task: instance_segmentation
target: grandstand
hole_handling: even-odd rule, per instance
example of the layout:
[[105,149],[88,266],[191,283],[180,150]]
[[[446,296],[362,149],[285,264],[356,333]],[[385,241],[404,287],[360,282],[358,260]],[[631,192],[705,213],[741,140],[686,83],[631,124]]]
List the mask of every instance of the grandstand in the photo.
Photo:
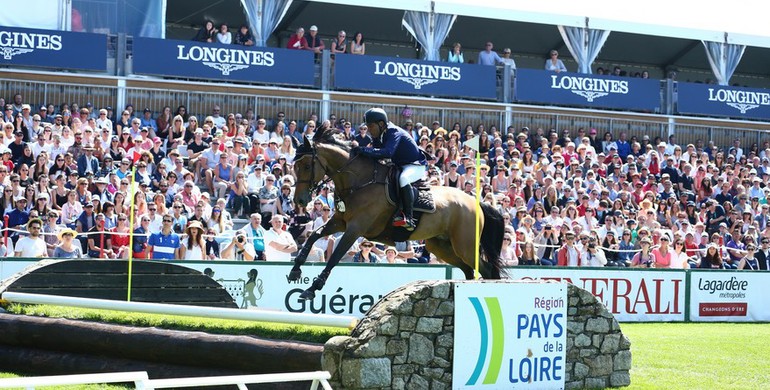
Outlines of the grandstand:
[[[562,14],[498,4],[469,8],[465,2],[397,2],[375,8],[358,1],[276,1],[257,18],[249,2],[223,1],[210,8],[205,1],[146,1],[132,11],[123,0],[100,2],[75,0],[62,18],[53,13],[36,21],[0,20],[5,37],[0,68],[0,97],[9,108],[4,142],[10,157],[2,185],[14,191],[3,201],[8,237],[3,250],[31,254],[10,248],[27,238],[26,221],[56,213],[55,227],[44,218],[44,237],[51,237],[45,256],[51,255],[64,224],[74,229],[82,253],[110,258],[130,232],[129,225],[118,225],[132,198],[145,198],[134,217],[138,228],[147,215],[151,224],[134,235],[160,232],[167,209],[176,233],[186,238],[192,219],[200,222],[207,239],[199,253],[188,246],[187,256],[218,258],[232,254],[237,230],[251,238],[249,214],[260,214],[265,229],[273,212],[285,214],[299,242],[305,225],[323,222],[321,210],[292,211],[291,194],[283,205],[273,206],[285,183],[293,193],[291,170],[292,147],[283,144],[282,135],[301,135],[309,126],[329,120],[343,131],[346,119],[356,135],[363,111],[373,106],[383,107],[396,125],[411,125],[418,142],[423,124],[435,159],[431,164],[437,186],[456,181],[451,165],[456,162],[464,182],[472,177],[461,156],[470,152],[460,144],[470,135],[489,138],[481,156],[490,167],[483,197],[510,217],[511,265],[522,259],[524,243],[533,242],[554,263],[569,231],[579,236],[591,232],[612,265],[638,266],[606,237],[613,234],[619,242],[627,227],[632,236],[630,255],[640,251],[638,233],[648,231],[659,254],[660,237],[687,242],[687,251],[677,251],[679,267],[705,267],[700,256],[710,242],[719,246],[723,267],[745,267],[746,247],[768,237],[765,189],[770,179],[768,136],[770,124],[767,59],[770,39],[739,27],[729,31],[694,26],[656,29],[652,22],[625,23],[601,12],[564,9]],[[206,21],[229,25],[233,37],[243,24],[266,46],[193,41]],[[317,26],[326,50],[287,50],[297,28]],[[346,48],[357,31],[364,35],[365,55],[329,52],[344,29]],[[516,65],[502,60],[494,66],[476,64],[488,41],[500,55],[509,47]],[[68,191],[74,191],[85,217],[76,222],[62,220]],[[564,60],[568,72],[550,72],[542,67],[552,49]],[[117,169],[126,157],[129,166],[145,166],[126,190],[120,184],[132,177]],[[105,229],[123,229],[105,236],[95,219],[110,201],[114,211],[106,215]],[[73,154],[57,172],[76,171],[57,184],[55,156]],[[465,63],[446,62],[454,42],[461,42]],[[98,168],[78,162],[91,145]],[[555,240],[541,241],[546,225],[560,231]],[[199,127],[207,147],[196,151],[195,133]],[[634,189],[637,183],[654,198],[647,204]],[[196,152],[208,153],[208,178]],[[39,177],[68,189],[59,191],[40,184]],[[142,242],[130,249],[139,257],[148,255]],[[182,163],[175,182],[168,181],[178,158]],[[267,171],[275,176],[275,188],[265,189]],[[559,215],[540,220],[538,209],[548,214],[557,206]],[[602,214],[592,221],[583,214],[596,207]],[[251,206],[237,209],[235,199],[251,201]],[[124,149],[109,150],[113,135]],[[59,136],[65,149],[59,153],[53,135]],[[701,232],[719,234],[715,241],[701,237]],[[228,165],[217,166],[219,153],[224,153]],[[86,181],[87,192],[76,191],[80,179]],[[556,200],[545,200],[550,188],[556,189]],[[118,241],[105,246],[89,237]],[[54,120],[60,114],[70,136]],[[233,180],[240,171],[245,175],[242,186]],[[608,210],[613,210],[613,226],[607,227]],[[259,121],[265,121],[266,139],[262,139]],[[114,159],[114,167],[104,167],[107,155]],[[177,112],[184,127],[173,128]],[[116,193],[123,193],[123,204],[115,204]],[[588,48],[576,43],[584,33]],[[334,194],[318,198],[333,204]],[[49,160],[37,162],[42,149]],[[165,172],[156,171],[161,162],[168,166]],[[164,246],[155,241],[153,255]],[[618,74],[596,74],[602,68]],[[627,152],[636,141],[641,149]],[[656,218],[641,216],[651,209]],[[109,125],[98,114],[105,110]],[[255,245],[253,256],[263,256]],[[493,165],[502,156],[501,169]]]

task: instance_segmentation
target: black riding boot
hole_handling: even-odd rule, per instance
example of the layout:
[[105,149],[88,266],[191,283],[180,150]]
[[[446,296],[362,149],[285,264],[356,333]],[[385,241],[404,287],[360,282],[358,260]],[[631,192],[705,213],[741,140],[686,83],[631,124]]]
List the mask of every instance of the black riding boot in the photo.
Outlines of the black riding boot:
[[414,195],[413,190],[411,185],[407,185],[400,189],[400,193],[402,204],[402,211],[403,209],[405,223],[404,228],[409,231],[413,231],[416,227],[416,225],[413,219],[413,211]]

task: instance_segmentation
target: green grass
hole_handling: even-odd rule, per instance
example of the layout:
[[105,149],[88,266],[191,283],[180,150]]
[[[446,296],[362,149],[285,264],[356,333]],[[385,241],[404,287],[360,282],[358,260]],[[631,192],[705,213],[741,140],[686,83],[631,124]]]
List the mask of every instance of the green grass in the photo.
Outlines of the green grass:
[[266,338],[309,342],[316,343],[323,343],[333,336],[350,334],[348,330],[339,328],[292,325],[236,320],[225,320],[196,317],[170,316],[154,314],[130,313],[126,312],[65,307],[45,305],[31,305],[11,304],[6,309],[9,313],[102,322],[134,326],[193,331],[203,331],[216,334],[247,335]]
[[634,324],[621,324],[621,329],[631,341],[632,356],[631,389],[770,389],[770,371],[767,367],[767,359],[770,354],[770,345],[767,341],[770,337],[770,324],[690,323],[656,323]]
[[[620,326],[632,343],[633,364],[630,389],[770,389],[770,372],[765,363],[770,355],[770,324],[688,323],[625,323]],[[201,318],[126,313],[114,311],[79,309],[41,305],[37,306],[12,304],[6,308],[11,313],[107,322],[137,326],[152,326],[160,328],[203,331],[222,334],[251,335],[261,337],[322,343],[334,336],[348,334],[348,330],[335,328],[296,326]]]

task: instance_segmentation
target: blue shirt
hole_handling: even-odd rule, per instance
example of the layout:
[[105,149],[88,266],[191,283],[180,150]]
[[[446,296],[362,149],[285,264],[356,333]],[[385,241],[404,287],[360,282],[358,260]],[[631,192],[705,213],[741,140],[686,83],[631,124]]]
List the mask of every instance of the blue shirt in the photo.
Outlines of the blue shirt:
[[11,211],[7,213],[8,217],[8,227],[12,227],[21,225],[25,225],[29,220],[29,213],[25,211],[20,211],[17,207]]
[[367,147],[361,148],[361,154],[375,158],[388,158],[392,160],[394,164],[401,166],[414,163],[418,163],[422,165],[426,165],[427,161],[408,132],[389,122],[388,127],[382,135],[380,139],[372,141],[375,147]]
[[180,247],[180,239],[178,234],[172,232],[170,235],[164,235],[161,233],[154,233],[150,235],[147,244],[148,245],[153,247],[153,259],[160,260],[173,260],[175,257],[175,250]]

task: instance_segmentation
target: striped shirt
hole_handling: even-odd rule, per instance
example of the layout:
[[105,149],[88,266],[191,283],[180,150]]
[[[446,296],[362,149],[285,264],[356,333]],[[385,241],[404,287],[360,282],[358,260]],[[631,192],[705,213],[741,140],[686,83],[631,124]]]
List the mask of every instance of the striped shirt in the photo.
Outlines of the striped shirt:
[[152,258],[156,260],[171,260],[175,259],[175,250],[180,247],[180,239],[178,234],[172,232],[170,235],[164,235],[161,233],[155,233],[151,234],[147,243],[150,246],[152,246],[153,253]]

